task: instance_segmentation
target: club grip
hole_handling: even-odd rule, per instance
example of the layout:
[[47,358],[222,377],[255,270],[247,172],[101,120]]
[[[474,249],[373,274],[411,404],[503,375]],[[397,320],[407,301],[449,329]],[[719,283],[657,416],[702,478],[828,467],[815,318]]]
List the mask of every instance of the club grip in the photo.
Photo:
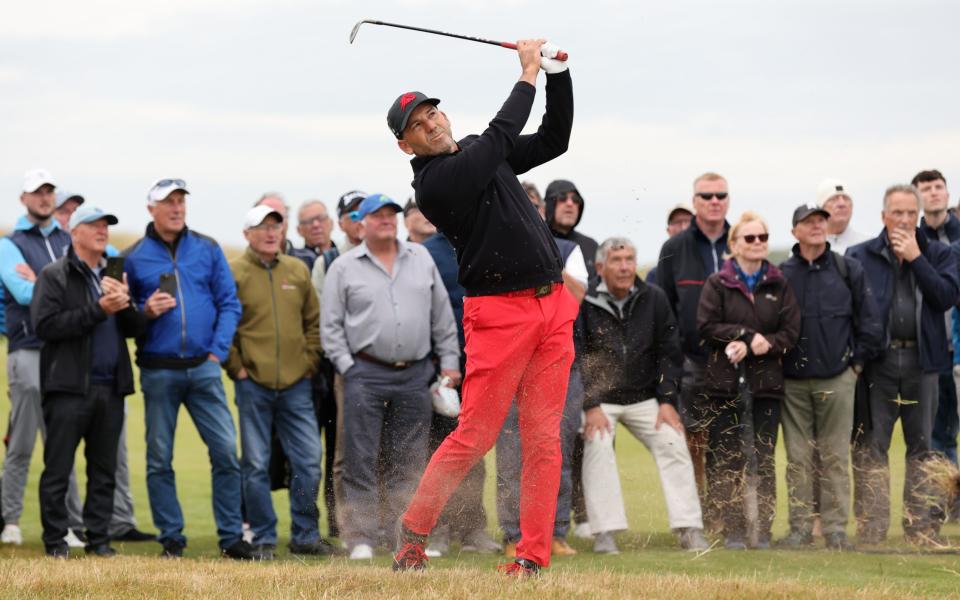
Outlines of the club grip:
[[[564,62],[568,60],[568,55],[566,52],[560,51],[554,59]],[[500,46],[504,48],[516,50],[517,48],[516,44],[508,42],[500,42]]]

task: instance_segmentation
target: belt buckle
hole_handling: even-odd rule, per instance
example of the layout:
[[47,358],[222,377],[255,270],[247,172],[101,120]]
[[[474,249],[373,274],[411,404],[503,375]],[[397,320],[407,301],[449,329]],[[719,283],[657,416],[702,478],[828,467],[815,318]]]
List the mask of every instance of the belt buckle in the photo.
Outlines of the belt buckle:
[[403,369],[407,368],[408,364],[407,362],[403,361],[397,361],[392,364],[393,368],[398,369]]
[[548,284],[546,285],[538,286],[535,290],[534,297],[538,298],[546,296],[550,294],[552,290],[552,284]]

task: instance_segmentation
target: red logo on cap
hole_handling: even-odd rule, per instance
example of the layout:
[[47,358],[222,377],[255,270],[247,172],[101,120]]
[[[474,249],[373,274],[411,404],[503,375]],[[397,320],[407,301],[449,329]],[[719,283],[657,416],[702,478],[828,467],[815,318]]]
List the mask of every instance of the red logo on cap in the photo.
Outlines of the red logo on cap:
[[416,93],[407,93],[400,97],[400,107],[401,111],[405,111],[408,104],[413,101],[416,97]]

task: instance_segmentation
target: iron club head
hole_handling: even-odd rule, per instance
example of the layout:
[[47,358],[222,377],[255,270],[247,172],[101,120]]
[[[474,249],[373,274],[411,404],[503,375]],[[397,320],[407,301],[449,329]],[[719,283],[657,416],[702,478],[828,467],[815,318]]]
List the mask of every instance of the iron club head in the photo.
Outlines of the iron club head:
[[370,21],[368,20],[361,20],[355,24],[351,31],[349,38],[349,42],[351,45],[354,41],[362,24]]

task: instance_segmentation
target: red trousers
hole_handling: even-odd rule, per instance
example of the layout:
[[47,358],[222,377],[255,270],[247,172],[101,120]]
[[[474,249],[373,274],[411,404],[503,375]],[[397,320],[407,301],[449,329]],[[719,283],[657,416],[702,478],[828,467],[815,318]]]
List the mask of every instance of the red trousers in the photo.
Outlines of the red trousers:
[[417,534],[426,535],[433,529],[446,502],[468,472],[495,444],[514,398],[518,403],[522,456],[520,516],[521,540],[517,547],[517,557],[532,560],[544,567],[549,565],[561,465],[560,427],[573,355],[572,327],[580,307],[573,296],[558,284],[551,293],[542,297],[511,295],[465,297],[463,324],[466,338],[467,367],[462,390],[462,408],[457,428],[445,440],[432,457],[403,519],[404,527]]

